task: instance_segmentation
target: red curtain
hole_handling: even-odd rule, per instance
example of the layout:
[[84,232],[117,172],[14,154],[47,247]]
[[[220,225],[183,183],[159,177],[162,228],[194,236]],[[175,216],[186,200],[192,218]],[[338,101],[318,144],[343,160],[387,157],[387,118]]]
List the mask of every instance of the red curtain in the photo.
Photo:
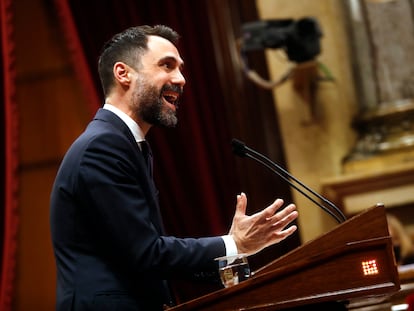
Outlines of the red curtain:
[[1,114],[2,122],[2,131],[1,142],[4,153],[2,153],[2,166],[1,170],[2,174],[1,197],[3,203],[1,207],[2,218],[1,225],[2,238],[1,243],[2,254],[1,259],[0,309],[1,310],[11,310],[12,299],[13,295],[13,282],[15,273],[17,240],[18,218],[17,214],[18,164],[18,119],[17,104],[15,98],[15,57],[14,50],[12,0],[0,0],[0,26],[1,38],[0,47],[2,56],[0,65],[2,75],[0,93],[2,104]]
[[85,57],[83,45],[79,37],[77,27],[73,18],[70,6],[66,0],[62,1],[56,1],[57,7],[57,12],[59,15],[63,32],[69,49],[73,64],[73,66],[85,94],[88,99],[89,107],[88,107],[92,115],[94,115],[98,106],[99,106],[100,98],[93,79],[94,78],[91,73],[91,69]]
[[[210,32],[206,12],[207,1],[169,0],[134,1],[135,0],[108,1],[56,0],[68,42],[77,67],[86,66],[77,70],[81,80],[89,94],[101,94],[96,64],[100,49],[106,40],[116,33],[128,27],[141,24],[165,24],[170,26],[182,35],[180,50],[186,64],[184,73],[187,79],[184,98],[179,111],[179,125],[173,129],[152,128],[149,137],[154,153],[155,177],[160,193],[161,206],[167,231],[172,234],[182,236],[194,236],[223,234],[227,232],[234,210],[236,193],[239,189],[230,144],[231,139],[224,110],[223,95],[217,80],[218,70],[214,57],[213,42]],[[98,101],[94,96],[90,96],[92,105],[103,101],[102,96]]]

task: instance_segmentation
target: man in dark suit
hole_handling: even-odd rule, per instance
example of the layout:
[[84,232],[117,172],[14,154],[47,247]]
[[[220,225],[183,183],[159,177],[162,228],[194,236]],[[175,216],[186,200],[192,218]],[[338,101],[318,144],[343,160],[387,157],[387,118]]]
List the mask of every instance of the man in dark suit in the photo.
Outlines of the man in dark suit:
[[183,62],[176,47],[178,36],[172,29],[160,25],[155,27],[143,26],[130,28],[112,38],[104,47],[99,60],[99,72],[105,96],[105,105],[97,113],[84,132],[72,145],[63,159],[51,193],[51,232],[57,267],[57,310],[162,310],[164,306],[172,303],[166,280],[182,274],[207,275],[218,270],[213,258],[238,253],[253,254],[288,237],[296,230],[296,226],[287,227],[298,215],[293,203],[278,211],[284,202],[279,199],[265,209],[251,216],[245,215],[247,199],[243,193],[238,196],[235,215],[229,233],[221,237],[191,238],[183,239],[165,235],[162,228],[156,191],[145,155],[145,136],[152,125],[172,127],[177,123],[176,106],[186,81],[181,72]]

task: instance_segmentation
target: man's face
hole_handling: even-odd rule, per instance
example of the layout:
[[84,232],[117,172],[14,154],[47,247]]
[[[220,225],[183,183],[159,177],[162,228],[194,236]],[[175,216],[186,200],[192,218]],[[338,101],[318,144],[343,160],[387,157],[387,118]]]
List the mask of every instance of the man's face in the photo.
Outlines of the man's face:
[[151,125],[160,125],[168,127],[174,127],[177,123],[177,118],[176,113],[179,101],[185,82],[182,72],[183,62],[176,48],[172,43],[165,39],[157,36],[150,36],[148,42],[148,51],[142,55],[134,86],[132,100],[132,104],[136,109],[139,119]]

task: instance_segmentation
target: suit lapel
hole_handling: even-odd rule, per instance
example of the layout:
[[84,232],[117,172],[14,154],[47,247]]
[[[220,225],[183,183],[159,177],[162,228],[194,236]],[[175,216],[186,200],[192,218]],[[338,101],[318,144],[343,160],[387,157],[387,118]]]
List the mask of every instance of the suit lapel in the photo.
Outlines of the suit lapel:
[[131,151],[134,155],[138,167],[138,171],[142,172],[137,178],[143,186],[145,195],[149,206],[153,221],[154,226],[155,226],[160,234],[164,234],[164,230],[160,210],[158,196],[158,191],[152,178],[149,174],[147,169],[147,165],[143,155],[136,142],[134,137],[132,133],[128,127],[117,115],[110,111],[105,109],[100,108],[96,114],[94,119],[103,121],[111,123],[114,127],[127,137],[131,144]]

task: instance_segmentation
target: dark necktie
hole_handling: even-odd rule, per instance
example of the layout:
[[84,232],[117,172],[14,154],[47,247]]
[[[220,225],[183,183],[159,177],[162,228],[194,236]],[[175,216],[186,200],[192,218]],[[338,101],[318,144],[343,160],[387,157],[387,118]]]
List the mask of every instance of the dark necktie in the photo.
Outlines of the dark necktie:
[[150,146],[148,142],[144,140],[144,141],[139,142],[140,147],[146,163],[148,172],[150,177],[153,178],[153,161],[152,152]]

